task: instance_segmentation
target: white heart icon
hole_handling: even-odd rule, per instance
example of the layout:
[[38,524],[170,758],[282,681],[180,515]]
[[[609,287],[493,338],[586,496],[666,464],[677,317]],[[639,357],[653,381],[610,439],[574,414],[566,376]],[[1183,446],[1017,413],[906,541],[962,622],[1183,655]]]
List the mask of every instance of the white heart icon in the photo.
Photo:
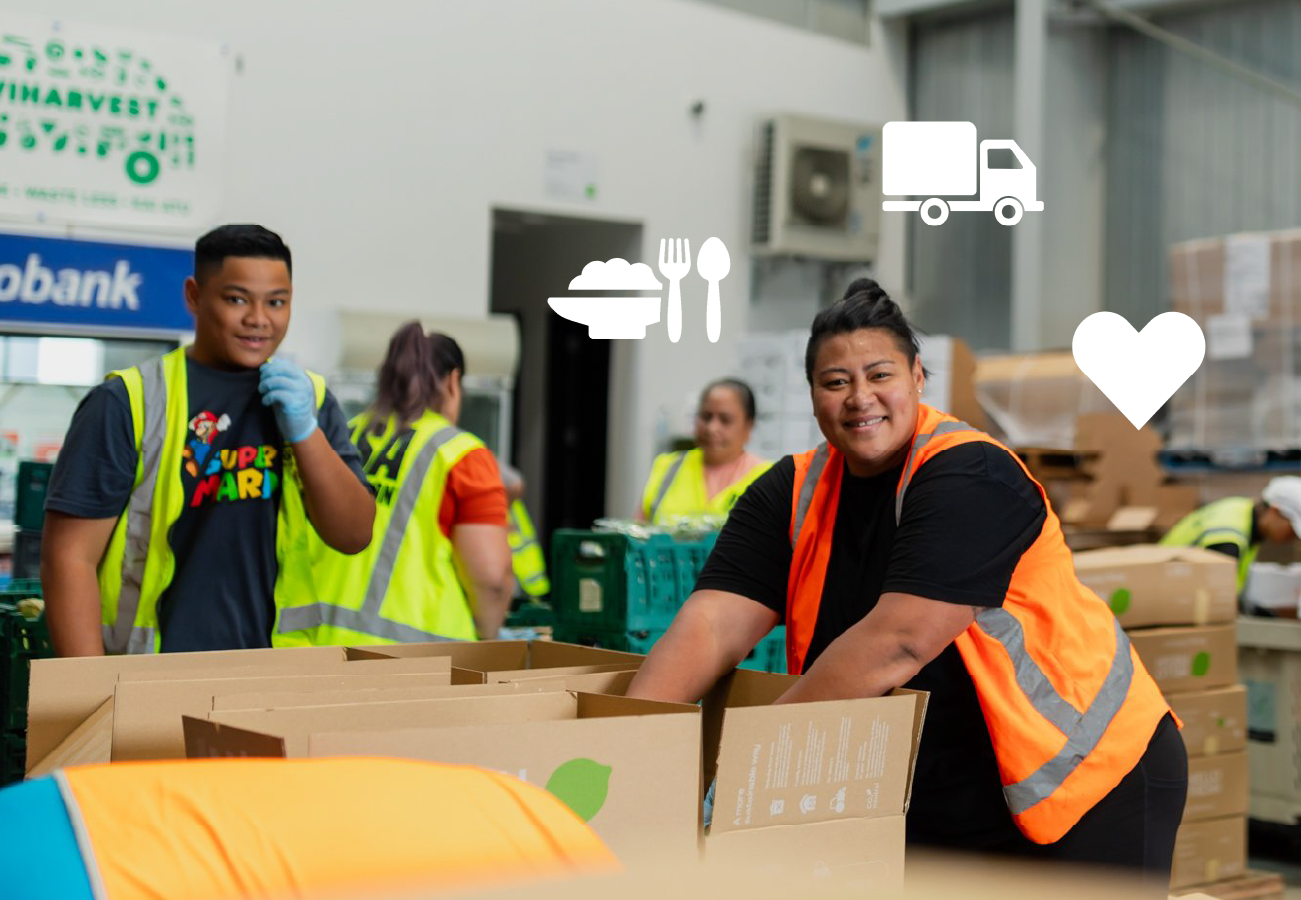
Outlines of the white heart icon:
[[1140,429],[1190,376],[1201,366],[1206,348],[1204,333],[1193,319],[1181,313],[1169,312],[1156,316],[1138,333],[1123,316],[1110,312],[1090,314],[1078,327],[1073,337],[1073,355],[1080,369],[1136,428]]

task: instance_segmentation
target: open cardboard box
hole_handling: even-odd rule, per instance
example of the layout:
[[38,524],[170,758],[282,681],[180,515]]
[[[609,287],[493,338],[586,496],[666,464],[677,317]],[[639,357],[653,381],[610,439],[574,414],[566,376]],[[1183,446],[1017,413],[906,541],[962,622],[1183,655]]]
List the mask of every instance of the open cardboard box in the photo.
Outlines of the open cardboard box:
[[[183,671],[226,672],[245,675],[282,673],[317,674],[335,671],[347,663],[346,648],[326,647],[263,649],[45,659],[32,660],[29,689],[26,768],[30,772],[108,701],[113,695],[119,676],[125,673],[159,673],[159,677],[174,677]],[[112,719],[99,716],[100,728]],[[105,758],[72,761],[97,762]]]
[[223,677],[198,677],[196,673],[175,673],[161,680],[156,673],[123,673],[115,689],[111,759],[115,762],[131,760],[178,759],[186,757],[180,718],[185,714],[204,715],[213,708],[213,698],[274,690],[307,692],[391,688],[403,688],[428,692],[450,690],[450,661],[445,658],[379,660],[351,663],[338,673],[317,675],[281,674]]
[[189,757],[230,756],[298,757],[380,755],[480,766],[506,772],[549,789],[568,802],[623,859],[687,860],[697,856],[700,809],[700,710],[694,706],[570,692],[545,692],[502,696],[255,711],[213,710],[206,718],[184,717],[186,748]]
[[775,873],[813,874],[878,891],[902,890],[904,867],[905,820],[928,694],[903,689],[881,698],[771,705],[794,681],[796,677],[738,670],[719,684],[704,701],[706,782],[717,779],[712,828],[705,842],[705,861],[714,865],[755,865],[758,859]]
[[484,696],[513,695],[520,693],[560,690],[548,684],[512,682],[490,684],[390,686],[397,679],[385,679],[385,683],[370,687],[348,687],[320,690],[297,690],[293,689],[234,693],[216,695],[211,698],[211,710],[265,710],[285,708],[364,704]]

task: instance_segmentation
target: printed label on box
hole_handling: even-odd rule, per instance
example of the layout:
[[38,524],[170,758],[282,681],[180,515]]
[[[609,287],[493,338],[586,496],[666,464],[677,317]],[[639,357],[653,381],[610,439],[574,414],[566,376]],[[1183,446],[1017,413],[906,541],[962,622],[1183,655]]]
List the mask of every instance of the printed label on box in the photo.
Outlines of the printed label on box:
[[602,589],[599,581],[595,579],[585,578],[579,580],[579,611],[590,613],[600,613],[603,609],[603,602]]
[[1230,314],[1208,316],[1206,332],[1207,357],[1212,360],[1226,360],[1251,358],[1254,347],[1251,329],[1251,321],[1246,315]]
[[1270,281],[1270,242],[1267,236],[1243,234],[1230,236],[1225,243],[1224,286],[1224,312],[1255,319],[1267,316]]

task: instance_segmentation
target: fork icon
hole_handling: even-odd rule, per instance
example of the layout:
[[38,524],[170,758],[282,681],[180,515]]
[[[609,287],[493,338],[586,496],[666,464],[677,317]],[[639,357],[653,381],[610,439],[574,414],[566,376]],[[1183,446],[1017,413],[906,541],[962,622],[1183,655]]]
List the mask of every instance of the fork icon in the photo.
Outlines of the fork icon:
[[680,287],[680,280],[691,271],[691,255],[689,239],[667,239],[661,239],[658,266],[660,274],[670,281],[670,288],[667,318],[667,329],[671,341],[676,343],[680,339],[682,328],[682,317]]

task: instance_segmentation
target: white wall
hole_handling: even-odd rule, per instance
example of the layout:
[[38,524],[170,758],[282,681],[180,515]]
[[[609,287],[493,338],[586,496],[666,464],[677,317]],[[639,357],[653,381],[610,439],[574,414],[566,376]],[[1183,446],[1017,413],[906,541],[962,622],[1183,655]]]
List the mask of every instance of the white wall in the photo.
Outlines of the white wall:
[[[332,369],[339,348],[335,308],[363,304],[410,313],[476,315],[487,311],[493,205],[644,222],[649,262],[662,236],[721,237],[732,252],[732,273],[723,284],[725,341],[711,346],[692,323],[690,303],[703,306],[703,283],[693,274],[683,285],[688,320],[682,343],[671,345],[661,329],[640,343],[622,342],[614,351],[608,500],[612,511],[631,509],[652,457],[651,434],[656,410],[735,366],[728,334],[746,327],[750,269],[745,255],[754,121],[765,113],[785,110],[875,123],[905,116],[905,100],[903,43],[877,27],[870,48],[814,35],[687,0],[377,0],[364,3],[312,0],[225,0],[217,5],[159,0],[2,0],[1,8],[228,42],[243,59],[242,73],[233,79],[227,140],[225,220],[259,221],[282,232],[295,253],[295,317],[285,349],[315,368]],[[592,202],[555,201],[544,193],[543,160],[547,148],[582,150],[598,157],[600,195]],[[878,269],[886,284],[903,282],[903,217],[887,217]],[[699,98],[707,105],[701,121],[692,121],[687,106]]]

